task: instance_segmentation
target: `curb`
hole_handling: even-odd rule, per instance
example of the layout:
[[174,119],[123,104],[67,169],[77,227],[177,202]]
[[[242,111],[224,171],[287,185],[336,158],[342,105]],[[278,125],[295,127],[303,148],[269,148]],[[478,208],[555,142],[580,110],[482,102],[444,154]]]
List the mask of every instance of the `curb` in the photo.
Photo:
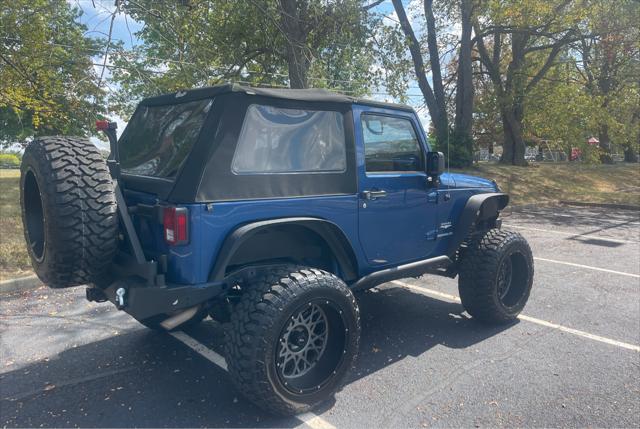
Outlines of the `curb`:
[[607,203],[593,203],[587,202],[565,201],[559,201],[560,204],[567,205],[582,207],[592,207],[605,208],[620,209],[627,210],[640,211],[640,206],[636,205],[621,204]]
[[0,283],[0,294],[6,294],[18,291],[23,291],[35,289],[43,285],[42,283],[36,275],[32,275],[30,276],[24,277],[2,281]]

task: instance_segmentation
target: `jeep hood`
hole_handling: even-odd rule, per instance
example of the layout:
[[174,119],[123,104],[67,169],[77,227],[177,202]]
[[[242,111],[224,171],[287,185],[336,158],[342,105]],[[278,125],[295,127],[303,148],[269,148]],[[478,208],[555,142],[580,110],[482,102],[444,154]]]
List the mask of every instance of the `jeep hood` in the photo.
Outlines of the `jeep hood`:
[[488,179],[476,176],[458,173],[452,173],[448,176],[454,183],[456,188],[477,188],[488,189],[492,191],[499,191],[497,184],[493,181]]

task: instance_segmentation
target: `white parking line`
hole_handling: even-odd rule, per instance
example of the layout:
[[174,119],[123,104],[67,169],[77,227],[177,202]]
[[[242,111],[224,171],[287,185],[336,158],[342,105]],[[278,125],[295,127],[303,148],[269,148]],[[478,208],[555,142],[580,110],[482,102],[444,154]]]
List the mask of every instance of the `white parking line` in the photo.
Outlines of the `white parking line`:
[[581,268],[610,273],[620,275],[636,278],[640,278],[640,275],[612,270],[596,267],[580,264],[563,261],[554,260],[545,258],[535,257],[534,256],[534,260],[547,262],[559,264]]
[[208,348],[203,344],[199,342],[192,337],[181,331],[174,332],[170,332],[170,335],[182,342],[193,350],[201,355],[222,369],[228,371],[227,365],[224,357],[212,350]]
[[[169,332],[172,336],[220,368],[228,372],[228,368],[224,357],[204,345],[192,337],[181,331],[174,332]],[[299,428],[306,425],[314,429],[336,429],[335,427],[325,420],[311,412],[307,412],[295,417],[303,422],[303,423],[295,428]]]
[[[551,322],[524,315],[517,316],[521,320],[522,320],[571,334],[592,340],[638,352],[640,352],[640,346],[611,339],[575,329],[567,327]],[[460,298],[457,296],[413,285],[400,281],[391,281],[390,283],[409,289],[428,296],[443,298],[454,302],[461,303]]]
[[[336,427],[329,423],[325,420],[318,416],[310,412],[306,412],[308,413],[301,414],[295,417],[305,422],[305,424],[314,429],[336,429]],[[302,427],[303,425],[297,426]]]
[[617,243],[628,244],[640,244],[640,241],[625,240],[587,233],[571,233],[560,231],[554,230],[550,230],[538,228],[521,226],[512,224],[503,224],[504,227],[532,231],[541,232],[570,237],[603,240]]

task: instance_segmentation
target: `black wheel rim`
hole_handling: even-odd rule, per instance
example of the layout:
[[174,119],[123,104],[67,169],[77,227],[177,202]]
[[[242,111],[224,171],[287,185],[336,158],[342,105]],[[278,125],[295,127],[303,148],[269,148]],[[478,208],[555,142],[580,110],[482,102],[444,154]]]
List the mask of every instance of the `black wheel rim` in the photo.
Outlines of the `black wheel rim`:
[[502,301],[506,297],[511,287],[512,279],[512,262],[510,257],[504,260],[500,267],[498,274],[498,278],[497,282],[498,288],[498,296]]
[[307,307],[302,309],[290,318],[279,341],[278,366],[284,378],[290,379],[300,377],[307,373],[315,366],[322,356],[327,343],[328,331],[328,324],[326,315],[319,305],[310,303]]
[[45,242],[44,223],[44,214],[40,190],[35,176],[31,170],[27,170],[24,182],[24,205],[26,224],[26,230],[29,246],[33,255],[38,262],[42,261],[44,257]]
[[335,375],[345,353],[347,329],[340,308],[333,302],[329,300],[313,300],[295,310],[286,321],[279,337],[276,349],[276,371],[280,380],[286,389],[296,394],[305,394],[319,390]]
[[509,308],[517,306],[523,299],[526,295],[528,289],[529,277],[529,265],[525,256],[519,252],[514,252],[504,258],[498,270],[497,281],[497,297],[504,306]]

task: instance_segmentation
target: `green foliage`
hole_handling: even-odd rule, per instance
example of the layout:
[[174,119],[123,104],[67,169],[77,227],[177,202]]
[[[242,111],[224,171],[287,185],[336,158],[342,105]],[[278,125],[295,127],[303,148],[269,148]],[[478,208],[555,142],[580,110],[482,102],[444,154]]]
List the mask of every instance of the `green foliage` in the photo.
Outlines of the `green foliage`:
[[21,161],[19,157],[15,154],[9,153],[0,153],[0,168],[7,168],[12,169],[19,168]]
[[450,152],[449,154],[451,167],[469,167],[473,162],[473,141],[472,137],[466,134],[453,132],[452,139],[450,143]]
[[640,115],[640,83],[638,72],[640,65],[640,47],[637,42],[639,38],[640,7],[628,1],[620,3],[621,8],[612,10],[606,7],[607,2],[597,1],[592,4],[591,14],[585,19],[585,23],[595,34],[578,43],[566,52],[559,62],[526,98],[525,133],[528,138],[551,140],[569,154],[573,147],[581,149],[583,162],[599,163],[602,156],[606,155],[603,149],[587,144],[587,139],[593,136],[599,139],[604,126],[607,130],[614,152],[634,145],[637,152],[639,125],[634,120],[635,115]]
[[[113,56],[114,63],[113,78],[120,86],[117,96],[112,99],[115,108],[125,114],[130,112],[140,98],[166,92],[227,82],[241,82],[253,85],[288,86],[288,76],[286,44],[289,40],[282,26],[280,0],[259,0],[243,2],[230,2],[226,0],[192,0],[187,2],[168,0],[140,0],[126,3],[125,12],[145,25],[136,35],[143,43],[134,50],[115,49]],[[332,2],[317,0],[307,0],[297,2],[305,28],[303,54],[310,60],[309,75],[309,86],[330,88],[356,95],[365,93],[370,86],[369,69],[374,60],[367,34],[368,16],[361,6],[364,2],[360,0],[344,0]]]
[[96,83],[91,56],[101,47],[95,39],[88,38],[84,35],[86,28],[76,22],[79,10],[64,0],[16,0],[4,3],[0,11],[0,143],[7,144],[30,137],[46,134],[67,134],[90,135],[93,119],[104,110],[103,91]]
[[[640,116],[640,101],[638,95],[640,56],[639,41],[640,4],[632,0],[620,0],[614,8],[609,0],[578,0],[510,1],[496,0],[481,3],[475,32],[484,32],[486,52],[483,56],[483,64],[494,63],[494,72],[489,78],[481,74],[476,81],[476,105],[474,134],[487,142],[497,135],[497,130],[502,126],[505,112],[511,112],[519,120],[525,141],[536,143],[543,142],[569,154],[572,148],[579,148],[585,161],[598,163],[598,157],[610,151],[611,146],[626,147],[637,145]],[[591,135],[607,142],[600,150],[585,142]],[[501,42],[501,49],[495,49],[496,42]]]

